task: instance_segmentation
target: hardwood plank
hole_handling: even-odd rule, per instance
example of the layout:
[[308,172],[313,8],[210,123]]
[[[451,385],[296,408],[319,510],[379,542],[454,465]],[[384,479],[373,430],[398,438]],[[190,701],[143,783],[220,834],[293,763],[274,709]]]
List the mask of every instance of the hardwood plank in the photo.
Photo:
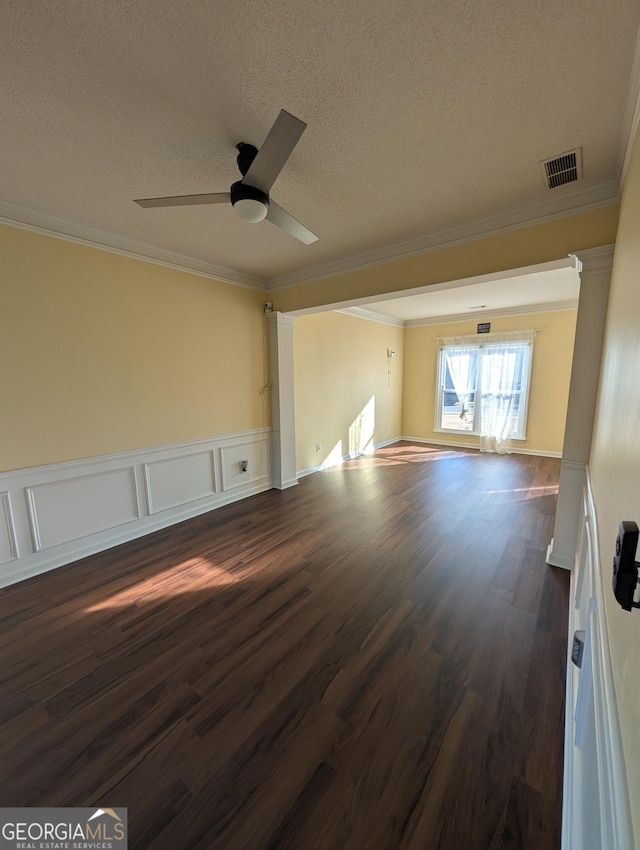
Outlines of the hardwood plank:
[[566,672],[566,640],[543,630],[536,629],[533,651],[525,702],[527,709],[523,716],[522,733],[522,745],[519,762],[515,775],[541,794],[558,803],[562,795],[562,753],[559,747],[548,753],[539,743],[547,739],[562,740],[564,731],[564,692]]
[[537,621],[537,627],[567,639],[567,620],[566,613],[569,608],[569,586],[566,580],[566,571],[556,567],[547,567],[544,572],[544,577]]
[[569,575],[544,564],[560,467],[557,459],[493,455],[401,443],[302,480],[296,489],[266,492],[0,591],[0,797],[5,805],[127,805],[132,847],[148,850],[211,848],[229,850],[363,848],[367,850],[557,848],[560,822],[564,682]]
[[560,847],[560,824],[557,815],[557,807],[543,795],[521,782],[515,781],[511,789],[503,834],[498,845],[494,845],[504,850],[553,850]]

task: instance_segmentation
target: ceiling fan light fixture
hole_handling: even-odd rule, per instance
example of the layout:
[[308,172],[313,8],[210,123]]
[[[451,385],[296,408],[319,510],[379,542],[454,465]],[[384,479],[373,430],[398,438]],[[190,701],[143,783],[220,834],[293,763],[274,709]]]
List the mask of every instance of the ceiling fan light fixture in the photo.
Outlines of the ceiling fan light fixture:
[[267,194],[256,188],[238,181],[232,185],[230,192],[231,200],[233,206],[236,213],[242,220],[252,223],[257,223],[265,219],[268,213],[269,199]]
[[268,206],[259,200],[247,198],[237,200],[233,205],[236,213],[243,221],[254,223],[259,223],[265,219],[268,211]]

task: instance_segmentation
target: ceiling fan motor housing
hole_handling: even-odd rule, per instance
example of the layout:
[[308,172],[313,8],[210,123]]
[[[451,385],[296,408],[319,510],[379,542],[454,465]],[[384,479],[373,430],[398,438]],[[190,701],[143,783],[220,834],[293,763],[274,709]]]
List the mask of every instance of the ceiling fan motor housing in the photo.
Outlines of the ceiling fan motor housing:
[[256,188],[243,183],[240,181],[233,183],[230,189],[231,202],[234,206],[238,201],[248,199],[258,201],[268,208],[269,204],[269,195]]
[[236,145],[236,149],[238,150],[237,161],[238,167],[242,175],[245,176],[257,154],[258,154],[258,149],[254,146],[247,143],[241,142]]

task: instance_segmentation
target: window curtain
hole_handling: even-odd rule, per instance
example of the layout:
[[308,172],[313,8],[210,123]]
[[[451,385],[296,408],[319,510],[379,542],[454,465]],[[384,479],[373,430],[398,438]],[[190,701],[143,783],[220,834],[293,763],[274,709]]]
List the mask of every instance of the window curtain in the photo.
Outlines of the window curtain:
[[475,388],[475,375],[472,375],[472,363],[475,367],[475,354],[478,349],[471,346],[457,347],[445,351],[446,362],[455,392],[461,405],[460,419],[467,421],[469,413],[470,392]]
[[[458,381],[463,392],[471,386],[476,386],[475,405],[476,426],[480,429],[480,451],[506,453],[509,449],[509,435],[512,431],[520,396],[522,373],[520,347],[518,343],[531,345],[535,336],[535,329],[513,332],[443,338],[443,344],[453,384],[465,412],[468,404],[468,395],[464,401],[458,389]],[[475,362],[472,351],[481,352],[477,362],[479,374],[475,376],[469,373]]]
[[519,388],[514,384],[517,374],[518,353],[510,344],[501,344],[484,351],[481,363],[481,378],[480,421],[481,425],[480,442],[481,451],[502,453],[507,453],[509,441],[508,436],[513,431],[513,420],[517,412],[517,397],[513,391]]

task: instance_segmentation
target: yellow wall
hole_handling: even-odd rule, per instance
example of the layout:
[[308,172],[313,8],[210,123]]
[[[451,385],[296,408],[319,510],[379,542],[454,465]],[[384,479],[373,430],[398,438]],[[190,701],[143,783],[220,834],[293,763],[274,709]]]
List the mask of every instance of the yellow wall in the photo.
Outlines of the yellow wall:
[[490,237],[351,272],[341,274],[273,292],[274,309],[285,312],[307,308],[316,305],[335,305],[349,300],[467,278],[566,258],[570,252],[614,243],[618,214],[618,204],[515,230]]
[[264,385],[263,293],[10,227],[0,226],[1,288],[0,330],[0,471],[216,435],[259,427],[263,424],[260,388]]
[[633,520],[640,524],[640,134],[638,134],[623,189],[618,233],[615,248],[598,403],[591,453],[590,470],[598,523],[601,560],[603,567],[603,588],[615,686],[628,778],[636,846],[640,846],[640,611],[625,612],[615,603],[610,584],[610,568],[618,526],[621,520]]
[[[535,328],[540,330],[535,339],[526,434],[526,441],[513,442],[513,451],[561,452],[566,414],[577,311],[570,310],[494,319],[489,315],[483,315],[482,320],[491,322],[491,332],[497,332]],[[405,353],[403,419],[403,434],[408,437],[440,441],[453,441],[477,447],[480,443],[477,437],[436,432],[434,428],[436,397],[438,337],[475,334],[477,321],[462,322],[407,328],[405,332]]]
[[[403,329],[339,313],[331,312],[297,318],[294,327],[294,351],[297,471],[301,471],[321,465],[340,443],[339,455],[347,455],[350,450],[350,427],[352,441],[358,429],[358,418],[373,396],[375,411],[375,429],[373,437],[375,445],[401,436],[402,375],[403,371]],[[392,359],[390,381],[388,374],[388,349],[395,350],[396,356]],[[316,443],[321,443],[321,452],[316,451]]]

